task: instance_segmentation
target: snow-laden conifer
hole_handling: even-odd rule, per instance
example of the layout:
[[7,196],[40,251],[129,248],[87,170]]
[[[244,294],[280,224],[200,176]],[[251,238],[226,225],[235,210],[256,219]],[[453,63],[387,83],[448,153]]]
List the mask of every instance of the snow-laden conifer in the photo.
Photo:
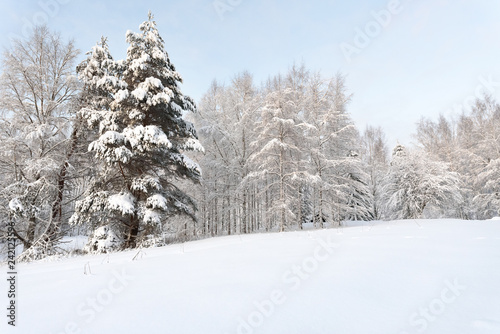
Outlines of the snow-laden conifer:
[[98,129],[98,137],[89,144],[89,150],[95,154],[96,161],[102,168],[84,199],[78,202],[72,221],[76,223],[85,223],[90,219],[94,224],[109,225],[114,229],[122,232],[125,247],[136,247],[137,237],[146,229],[150,231],[160,228],[172,215],[184,214],[194,218],[195,203],[178,186],[177,179],[198,181],[202,175],[199,166],[184,153],[188,151],[203,151],[193,125],[184,119],[184,113],[195,111],[195,105],[191,98],[183,95],[179,86],[182,80],[169,58],[151,12],[148,20],[141,24],[139,33],[127,31],[126,39],[129,44],[125,61],[114,61],[111,56],[104,40],[92,49],[87,59],[79,67],[79,76],[91,98],[81,112],[89,127]]

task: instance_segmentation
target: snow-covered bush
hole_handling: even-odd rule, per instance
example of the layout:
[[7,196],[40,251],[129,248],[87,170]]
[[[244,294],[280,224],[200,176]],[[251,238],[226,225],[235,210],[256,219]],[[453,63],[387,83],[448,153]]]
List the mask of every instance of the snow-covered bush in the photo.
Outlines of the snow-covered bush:
[[110,225],[106,225],[100,227],[94,231],[90,237],[88,242],[84,249],[87,253],[107,253],[118,250],[122,247],[123,241],[115,232]]
[[430,160],[426,153],[421,151],[410,151],[401,145],[397,145],[393,152],[393,159],[387,175],[384,181],[384,191],[386,202],[386,217],[392,219],[416,219],[421,218],[424,210],[435,209],[443,210],[448,207],[452,207],[461,202],[460,183],[457,173],[451,172],[447,163]]

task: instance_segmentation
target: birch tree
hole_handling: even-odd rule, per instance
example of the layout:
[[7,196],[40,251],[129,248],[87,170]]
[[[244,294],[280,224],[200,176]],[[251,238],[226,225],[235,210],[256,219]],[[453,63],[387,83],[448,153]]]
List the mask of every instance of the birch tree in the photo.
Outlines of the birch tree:
[[57,33],[51,32],[46,26],[39,26],[34,28],[29,38],[25,40],[14,40],[12,49],[5,51],[2,63],[0,108],[2,117],[0,121],[0,136],[4,151],[0,158],[0,168],[2,175],[1,201],[2,219],[9,217],[15,222],[14,232],[17,238],[23,243],[25,251],[29,249],[35,257],[52,251],[53,244],[61,237],[61,226],[63,215],[63,201],[69,175],[69,162],[74,151],[77,139],[73,102],[78,89],[78,84],[72,67],[79,52],[72,41],[66,42]]

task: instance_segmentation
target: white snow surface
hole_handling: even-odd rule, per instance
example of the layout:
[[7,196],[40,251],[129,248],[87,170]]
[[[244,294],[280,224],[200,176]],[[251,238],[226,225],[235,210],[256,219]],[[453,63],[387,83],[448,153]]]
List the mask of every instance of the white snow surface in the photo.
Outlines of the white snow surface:
[[79,235],[77,236],[73,236],[71,237],[67,236],[62,238],[62,244],[59,246],[67,251],[73,251],[78,249],[81,250],[84,248],[88,241],[88,237],[83,235]]
[[[5,316],[0,326],[0,333],[118,333],[122,334],[151,333],[195,334],[228,333],[312,334],[317,333],[347,334],[460,333],[500,333],[500,221],[412,220],[404,221],[366,223],[350,223],[350,227],[334,229],[221,237],[158,248],[99,255],[80,256],[53,262],[36,262],[18,265],[18,317],[16,329],[8,325]],[[6,279],[1,279],[0,290],[7,292]],[[91,270],[91,275],[84,275],[84,267]],[[0,268],[6,273],[5,264]]]

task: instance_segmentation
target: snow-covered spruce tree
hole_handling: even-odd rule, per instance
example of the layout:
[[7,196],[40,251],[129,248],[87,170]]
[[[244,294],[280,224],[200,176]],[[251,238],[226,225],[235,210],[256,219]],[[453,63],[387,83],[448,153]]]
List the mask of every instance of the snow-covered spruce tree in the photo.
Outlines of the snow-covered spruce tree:
[[[81,103],[82,107],[79,111],[78,115],[81,120],[88,148],[81,147],[82,151],[88,150],[90,144],[109,131],[119,131],[124,126],[120,121],[120,110],[112,110],[111,105],[119,91],[128,87],[120,77],[122,70],[121,62],[115,62],[109,51],[106,38],[102,37],[100,42],[95,45],[87,54],[87,58],[77,66],[77,72],[80,80],[83,84],[83,89],[81,95]],[[107,164],[102,162],[102,158],[90,150],[90,155],[86,156],[90,174],[88,179],[89,183],[84,190],[84,199],[76,202],[75,211],[69,222],[73,224],[83,225],[90,235],[86,250],[90,252],[110,252],[123,246],[122,235],[117,237],[116,233],[123,228],[115,221],[110,221],[110,216],[106,214],[108,191],[104,189],[106,182],[106,177],[110,177],[112,169],[107,169]],[[104,241],[114,240],[110,243]]]
[[345,194],[347,198],[346,203],[346,208],[342,215],[342,220],[373,220],[375,217],[372,210],[373,202],[373,196],[368,185],[369,180],[369,176],[366,172],[366,167],[364,163],[357,152],[352,151],[348,153],[348,158],[345,163]]
[[94,48],[87,59],[79,68],[80,77],[89,93],[93,91],[98,95],[81,113],[87,124],[98,127],[99,137],[89,145],[89,150],[95,153],[96,160],[102,167],[84,199],[78,202],[72,219],[72,223],[85,223],[89,221],[102,225],[109,225],[124,237],[123,249],[136,247],[138,237],[141,233],[145,235],[163,226],[169,217],[180,214],[187,215],[194,219],[195,202],[177,186],[183,180],[199,181],[202,173],[198,165],[185,155],[185,151],[203,151],[192,124],[183,119],[184,112],[195,112],[195,103],[181,93],[179,85],[182,81],[164,48],[164,42],[158,32],[153,16],[150,12],[148,20],[140,25],[140,33],[127,32],[126,39],[129,44],[126,61],[113,62],[104,43]]
[[397,145],[393,152],[393,159],[384,183],[383,190],[387,205],[387,218],[398,219],[415,219],[420,218],[426,209],[449,207],[462,200],[461,199],[460,189],[458,175],[448,170],[448,164],[430,160],[424,152],[420,151],[410,152],[402,145]]

